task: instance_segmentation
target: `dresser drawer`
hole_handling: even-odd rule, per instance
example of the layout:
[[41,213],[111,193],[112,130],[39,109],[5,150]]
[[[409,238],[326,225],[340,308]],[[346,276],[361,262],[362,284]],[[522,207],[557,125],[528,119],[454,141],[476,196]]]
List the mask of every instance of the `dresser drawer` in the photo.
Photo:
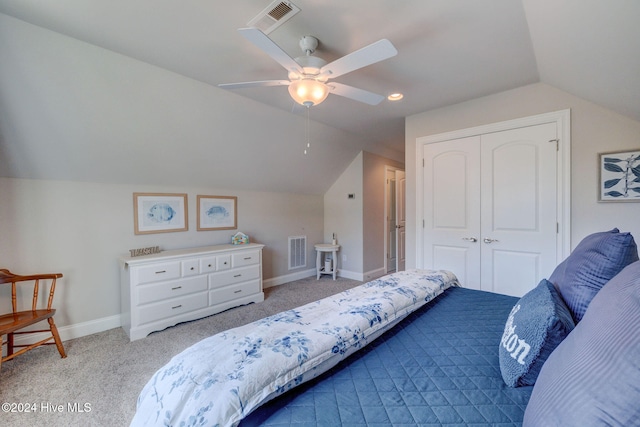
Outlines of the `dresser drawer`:
[[198,259],[188,259],[181,262],[182,270],[182,277],[194,276],[200,274],[200,267]]
[[260,284],[260,280],[252,280],[252,281],[212,290],[209,293],[210,305],[215,305],[260,292],[261,288]]
[[217,256],[217,263],[216,263],[218,272],[219,271],[224,270],[227,270],[231,268],[231,257],[228,253],[223,255]]
[[232,255],[232,266],[235,268],[250,265],[258,264],[260,260],[260,255],[259,251],[252,251],[248,252],[236,253]]
[[138,297],[138,305],[142,305],[150,303],[180,296],[196,292],[207,290],[208,286],[206,275],[189,278],[180,280],[164,282],[155,284],[149,284],[137,287]]
[[138,316],[139,314],[139,324],[144,324],[171,317],[197,310],[207,307],[208,303],[206,292],[202,292],[160,302],[139,307]]
[[176,279],[180,277],[181,270],[179,261],[171,262],[146,266],[137,267],[138,276],[138,284],[144,283],[157,282],[167,280]]
[[210,274],[209,279],[210,289],[218,288],[254,279],[258,279],[260,276],[260,266],[258,265],[241,268]]
[[199,260],[200,264],[200,271],[204,274],[216,271],[216,259],[215,255],[210,257],[202,258]]

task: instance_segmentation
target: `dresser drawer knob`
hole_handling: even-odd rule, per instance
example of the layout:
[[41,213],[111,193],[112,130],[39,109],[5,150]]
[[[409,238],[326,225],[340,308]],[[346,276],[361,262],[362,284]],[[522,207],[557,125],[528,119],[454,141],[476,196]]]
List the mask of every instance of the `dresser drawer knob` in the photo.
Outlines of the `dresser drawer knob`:
[[212,268],[212,264],[208,264],[209,269],[211,266]]
[[174,306],[171,308],[174,309],[181,308],[182,307],[181,303],[180,305]]
[[240,293],[243,291],[241,290],[237,290],[233,292],[236,294]]
[[190,270],[192,271],[196,268],[193,267],[191,267]]
[[232,276],[235,278],[243,276],[241,275],[243,274],[239,274]]
[[161,270],[163,271],[156,271],[155,274],[161,274],[166,273],[166,270]]
[[177,290],[182,288],[182,286],[179,286],[171,288],[173,290]]
[[245,257],[244,260],[250,260],[253,258],[251,257]]

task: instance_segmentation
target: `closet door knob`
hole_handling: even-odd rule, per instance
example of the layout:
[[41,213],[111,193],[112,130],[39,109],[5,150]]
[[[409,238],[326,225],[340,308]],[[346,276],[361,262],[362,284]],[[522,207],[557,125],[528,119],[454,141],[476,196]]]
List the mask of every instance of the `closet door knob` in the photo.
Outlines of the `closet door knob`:
[[474,237],[463,237],[462,240],[469,241],[474,243],[477,242],[478,239]]
[[483,239],[484,243],[489,244],[494,242],[498,242],[498,240],[497,239],[485,238]]

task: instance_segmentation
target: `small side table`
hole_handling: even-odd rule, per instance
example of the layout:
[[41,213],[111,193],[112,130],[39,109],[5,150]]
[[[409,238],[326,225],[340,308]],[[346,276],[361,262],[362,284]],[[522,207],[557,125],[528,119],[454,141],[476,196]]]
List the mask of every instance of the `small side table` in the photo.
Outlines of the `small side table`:
[[[317,280],[320,278],[321,274],[333,274],[333,280],[337,279],[336,278],[337,270],[337,253],[341,245],[325,244],[316,244],[315,249],[317,254],[316,259],[316,266]],[[324,260],[323,253],[332,253],[332,269],[327,271],[324,267]]]

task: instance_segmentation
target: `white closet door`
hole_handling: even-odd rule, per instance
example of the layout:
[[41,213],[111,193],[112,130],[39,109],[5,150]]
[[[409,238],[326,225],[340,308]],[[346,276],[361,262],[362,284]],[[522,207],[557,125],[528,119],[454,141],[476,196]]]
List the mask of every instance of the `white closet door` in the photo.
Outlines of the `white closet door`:
[[539,281],[551,273],[557,262],[557,166],[556,123],[533,126],[424,145],[424,231],[423,264],[425,268],[446,269],[454,272],[464,287],[520,296],[536,286]]
[[540,125],[482,135],[481,174],[482,195],[481,200],[481,254],[482,260],[481,281],[483,289],[506,294],[521,296],[536,285],[544,277],[548,277],[556,265],[557,211],[556,207],[557,199],[556,186],[557,162],[556,127],[555,122]]
[[480,204],[480,137],[476,136],[438,143],[424,145],[424,214],[425,218],[424,229],[423,265],[427,268],[436,269],[445,269],[454,272],[463,286],[469,288],[480,289]]

